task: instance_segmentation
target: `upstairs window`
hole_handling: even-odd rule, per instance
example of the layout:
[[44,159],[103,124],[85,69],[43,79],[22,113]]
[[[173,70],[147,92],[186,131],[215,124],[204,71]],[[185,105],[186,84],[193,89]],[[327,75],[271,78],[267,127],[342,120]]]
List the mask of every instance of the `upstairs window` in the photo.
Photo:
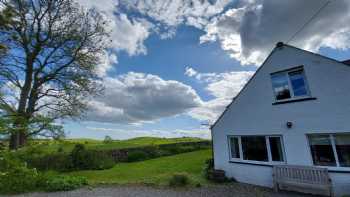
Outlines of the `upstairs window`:
[[309,96],[309,92],[304,72],[305,71],[301,68],[284,72],[280,72],[273,74],[271,74],[272,85],[275,97],[277,101],[285,100]]
[[272,82],[273,88],[275,95],[275,99],[278,100],[290,99],[291,97],[290,89],[287,76],[285,73],[281,73],[283,74],[276,74],[272,75]]

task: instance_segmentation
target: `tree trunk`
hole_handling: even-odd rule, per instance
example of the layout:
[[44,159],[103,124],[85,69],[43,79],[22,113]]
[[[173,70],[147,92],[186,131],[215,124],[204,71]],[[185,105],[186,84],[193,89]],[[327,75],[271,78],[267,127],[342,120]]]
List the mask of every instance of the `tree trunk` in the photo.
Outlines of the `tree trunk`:
[[15,150],[22,147],[26,145],[27,141],[27,136],[25,132],[26,131],[18,131],[20,132],[12,133],[10,137],[9,149],[11,150]]
[[9,149],[11,150],[15,150],[19,148],[19,140],[20,142],[19,138],[19,134],[17,131],[16,133],[12,133],[10,137]]
[[21,120],[16,120],[14,124],[13,125],[13,130],[10,137],[9,149],[11,150],[15,150],[22,147],[26,144],[27,140],[27,136],[25,120],[23,123]]
[[15,132],[12,133],[11,136],[9,148],[12,150],[17,149],[25,145],[27,137],[26,134],[26,129],[23,124],[26,124],[24,120],[27,120],[26,108],[31,88],[33,79],[33,58],[31,58],[27,57],[27,68],[26,72],[25,81],[22,89],[20,95],[19,103],[18,104],[17,115],[19,119],[14,123]]
[[19,133],[19,147],[24,147],[26,144],[27,140],[27,136],[25,132],[26,131],[22,131],[20,132]]

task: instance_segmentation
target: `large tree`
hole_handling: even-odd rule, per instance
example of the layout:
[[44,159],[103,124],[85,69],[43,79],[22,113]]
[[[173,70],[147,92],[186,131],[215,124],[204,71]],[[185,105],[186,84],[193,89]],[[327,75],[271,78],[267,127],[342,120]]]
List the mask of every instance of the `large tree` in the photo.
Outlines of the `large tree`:
[[0,103],[1,115],[12,120],[11,127],[8,131],[10,135],[10,148],[15,149],[25,144],[28,137],[35,135],[50,135],[61,134],[61,127],[55,124],[55,120],[67,118],[79,117],[86,108],[86,97],[99,93],[98,77],[95,73],[106,47],[108,35],[104,27],[105,22],[102,16],[95,10],[85,10],[72,0],[0,0],[0,4],[6,10],[12,13],[13,17],[6,26],[0,28],[0,42],[6,46],[7,52],[0,60],[0,85],[2,92],[0,96]]

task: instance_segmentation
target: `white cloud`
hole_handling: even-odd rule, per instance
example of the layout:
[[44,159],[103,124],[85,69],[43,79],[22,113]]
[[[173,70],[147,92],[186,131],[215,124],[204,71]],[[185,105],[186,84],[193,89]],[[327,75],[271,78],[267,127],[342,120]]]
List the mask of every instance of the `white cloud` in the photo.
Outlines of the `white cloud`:
[[232,2],[229,0],[218,0],[214,2],[209,0],[194,0],[190,1],[186,0],[127,0],[121,0],[121,4],[128,8],[129,10],[133,10],[152,18],[152,19],[162,23],[166,26],[177,26],[181,24],[184,24],[200,28],[207,24],[210,18],[222,12],[226,6]]
[[230,99],[218,98],[204,102],[200,107],[195,108],[191,111],[189,113],[190,116],[196,119],[203,121],[208,121],[210,125],[212,123],[213,123],[224,110],[225,108],[231,101]]
[[[228,52],[231,57],[239,61],[242,65],[253,64],[259,65],[278,41],[285,41],[327,1],[312,0],[308,1],[299,0],[291,1],[239,0],[233,3],[229,0],[194,0],[190,1],[182,0],[107,0],[103,2],[96,0],[79,0],[89,7],[93,7],[104,12],[106,17],[110,20],[108,27],[112,32],[112,48],[116,51],[124,50],[130,55],[147,54],[147,49],[143,42],[153,33],[158,34],[161,39],[166,39],[174,36],[179,25],[189,25],[205,31],[204,35],[200,37],[200,43],[220,41],[222,49]],[[117,98],[112,100],[98,99],[94,100],[95,112],[91,117],[96,116],[97,120],[114,122],[125,122],[130,123],[155,120],[164,117],[183,113],[191,109],[190,113],[193,117],[203,120],[214,120],[217,116],[238,92],[254,72],[201,73],[187,66],[185,75],[192,77],[205,85],[206,90],[214,99],[203,102],[192,88],[179,82],[163,80],[157,76],[137,73],[130,73],[114,79],[106,77],[107,94],[106,98]],[[310,23],[296,38],[291,44],[309,50],[316,51],[323,47],[328,47],[336,49],[348,49],[350,45],[350,26],[345,25],[350,18],[350,1],[338,0],[330,3],[315,20]],[[106,73],[110,68],[111,62],[117,62],[117,57],[109,55],[105,57],[106,61],[101,67],[100,73]],[[177,95],[186,92],[182,97],[169,92],[174,88]],[[173,107],[171,103],[176,103]]]
[[[228,10],[219,16],[213,18],[209,24],[205,27],[206,34],[200,38],[201,42],[215,41],[219,41],[223,49],[229,52],[230,56],[240,61],[243,65],[248,64],[255,64],[259,65],[266,57],[271,50],[278,41],[287,41],[326,1],[313,0],[307,1],[301,0],[289,1],[239,0],[236,7]],[[350,1],[342,0],[333,1],[290,43],[306,50],[317,51],[322,47],[329,47],[335,49],[348,49],[350,46],[350,26],[344,25],[350,18]]]
[[208,85],[206,89],[209,91],[211,95],[215,96],[216,98],[220,98],[231,99],[237,95],[241,89],[243,87],[253,74],[255,72],[249,71],[235,71],[233,72],[221,73],[216,76],[209,81],[211,81]]
[[110,33],[110,41],[109,46],[110,50],[101,59],[102,62],[97,71],[100,76],[104,76],[112,68],[113,64],[117,63],[117,57],[116,52],[121,51],[126,51],[129,55],[133,55],[146,54],[147,50],[144,45],[144,41],[149,37],[152,26],[150,22],[140,18],[129,18],[126,14],[119,11],[119,0],[105,0],[102,2],[99,0],[77,0],[78,3],[85,8],[89,9],[93,8],[101,12],[101,13],[105,18],[107,22],[106,26],[106,30]]
[[200,120],[207,120],[212,123],[223,111],[224,109],[232,100],[239,92],[253,74],[255,72],[249,71],[237,71],[221,73],[200,73],[192,68],[188,67],[187,66],[185,74],[188,76],[193,77],[201,83],[205,83],[206,87],[205,88],[210,95],[214,97],[214,98],[208,101],[202,103],[202,105],[192,110],[189,114],[193,117]]
[[[125,50],[131,55],[145,54],[148,52],[143,42],[154,32],[162,39],[172,38],[176,33],[176,28],[180,25],[192,26],[205,31],[204,35],[200,37],[200,43],[219,41],[222,49],[228,52],[231,57],[241,62],[242,65],[254,64],[259,65],[265,58],[278,41],[287,41],[327,0],[315,0],[305,1],[301,0],[289,1],[243,0],[239,0],[234,3],[230,0],[194,0],[190,1],[184,0],[106,0],[102,2],[97,0],[77,0],[88,8],[95,8],[103,12],[109,21],[107,28],[111,30],[112,40],[111,45],[116,51]],[[348,49],[350,45],[350,26],[345,25],[350,18],[350,2],[345,0],[337,0],[330,3],[296,38],[291,44],[309,50],[317,52],[321,47],[328,47],[336,49]],[[127,13],[138,13],[136,14],[125,14]]]
[[108,53],[106,50],[105,53],[100,57],[101,61],[99,65],[96,68],[96,72],[98,75],[98,76],[102,77],[106,76],[107,72],[113,68],[113,64],[114,65],[118,63],[117,55],[114,53]]
[[189,137],[195,137],[207,139],[210,139],[210,132],[208,128],[204,128],[192,129],[194,128],[186,129],[167,129],[163,130],[157,129],[118,129],[113,128],[97,127],[89,127],[89,126],[85,128],[90,131],[97,132],[100,134],[102,134],[100,138],[103,139],[104,136],[107,135],[111,136],[113,139],[117,139],[121,140],[124,139],[128,139],[138,137],[150,136],[151,137],[164,137],[168,138]]
[[169,80],[165,80],[155,75],[130,72],[130,73],[118,76],[117,78],[106,77],[104,80],[105,90],[105,94],[102,96],[92,100],[89,103],[91,109],[86,116],[86,120],[102,122],[123,123],[139,123],[153,121],[157,120],[161,118],[173,116],[185,113],[192,109],[201,105],[202,101],[195,91],[189,86],[177,81]]
[[106,29],[111,32],[111,48],[118,50],[125,50],[131,55],[144,54],[146,53],[146,49],[143,43],[148,37],[150,33],[150,24],[143,19],[135,18],[130,18],[124,13],[119,10],[119,0],[105,0],[102,2],[98,0],[77,0],[82,6],[88,9],[93,8],[101,12],[104,16],[108,22],[106,25]]
[[197,75],[199,73],[197,71],[190,67],[186,67],[185,74],[187,76],[192,77]]
[[112,43],[112,47],[118,50],[125,50],[131,55],[146,54],[147,52],[145,45],[144,47],[144,42],[150,34],[151,23],[147,23],[147,21],[139,19],[134,18],[130,20],[127,15],[122,13],[123,14],[116,15],[113,24],[111,24],[110,28],[112,31],[111,35]]

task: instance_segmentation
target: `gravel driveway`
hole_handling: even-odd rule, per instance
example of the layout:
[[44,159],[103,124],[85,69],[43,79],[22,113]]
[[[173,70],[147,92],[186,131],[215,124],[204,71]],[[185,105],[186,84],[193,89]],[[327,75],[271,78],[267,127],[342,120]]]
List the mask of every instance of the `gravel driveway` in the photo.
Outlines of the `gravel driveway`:
[[231,184],[229,185],[220,185],[205,187],[189,189],[179,189],[161,188],[157,188],[142,186],[120,186],[98,187],[90,189],[88,188],[67,192],[47,193],[33,193],[29,194],[17,195],[14,197],[224,197],[228,196],[233,197],[306,197],[309,195],[304,195],[284,192],[280,193],[275,193],[269,189],[243,184]]

